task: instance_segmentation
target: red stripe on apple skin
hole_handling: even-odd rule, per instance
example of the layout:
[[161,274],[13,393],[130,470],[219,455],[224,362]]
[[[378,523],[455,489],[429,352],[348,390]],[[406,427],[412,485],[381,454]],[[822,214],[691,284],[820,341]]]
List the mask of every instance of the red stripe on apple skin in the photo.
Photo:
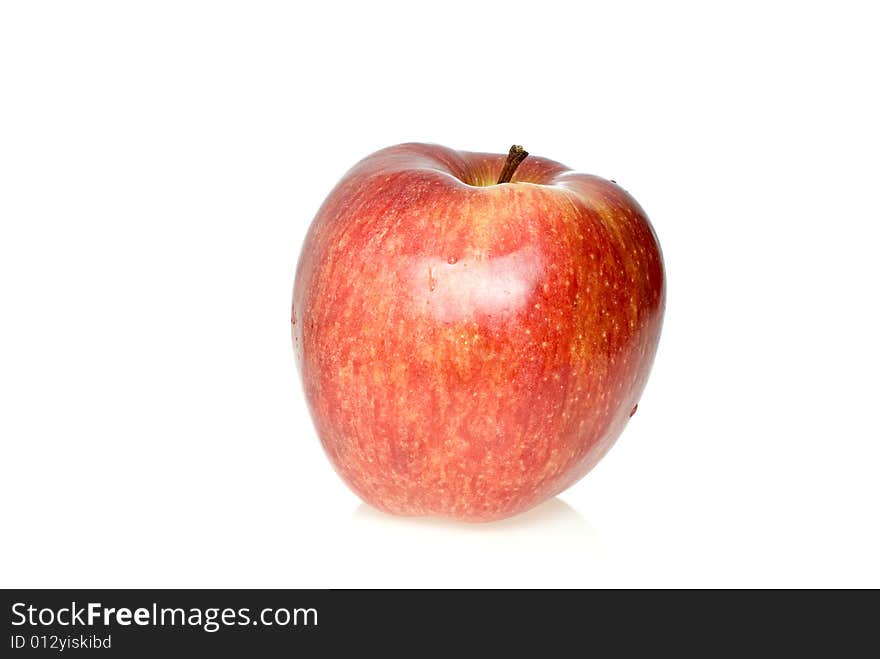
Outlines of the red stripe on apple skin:
[[468,184],[496,180],[506,156],[463,153],[433,145],[406,144],[380,151],[357,164],[332,192],[311,224],[296,273],[292,332],[305,393],[319,437],[338,474],[366,501],[389,512],[407,515],[434,515],[470,521],[490,521],[522,512],[565,489],[585,475],[609,449],[622,430],[645,385],[659,340],[665,297],[663,263],[657,240],[644,212],[624,190],[605,179],[571,172],[557,163],[530,155],[508,184],[479,186]]

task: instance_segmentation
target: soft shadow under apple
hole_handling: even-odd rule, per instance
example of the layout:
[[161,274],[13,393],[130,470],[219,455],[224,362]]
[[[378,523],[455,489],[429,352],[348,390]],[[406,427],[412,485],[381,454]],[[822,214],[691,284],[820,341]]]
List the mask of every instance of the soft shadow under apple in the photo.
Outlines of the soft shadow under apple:
[[482,539],[493,541],[513,541],[520,546],[527,545],[534,547],[551,547],[555,549],[596,549],[600,544],[599,535],[581,514],[566,502],[556,497],[520,515],[494,522],[484,523],[468,523],[428,517],[404,517],[387,514],[363,503],[354,511],[353,520],[356,526],[372,531],[383,530],[394,534],[409,533],[416,535],[427,535],[433,538],[453,538],[477,540]]

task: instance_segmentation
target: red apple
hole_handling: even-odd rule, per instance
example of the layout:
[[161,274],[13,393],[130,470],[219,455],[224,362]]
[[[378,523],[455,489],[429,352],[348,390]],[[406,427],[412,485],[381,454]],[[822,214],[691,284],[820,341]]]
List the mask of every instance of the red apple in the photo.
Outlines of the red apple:
[[584,476],[610,448],[636,408],[652,364],[660,335],[665,299],[663,262],[656,235],[638,202],[612,181],[572,171],[555,161],[529,156],[517,146],[507,155],[461,152],[436,145],[405,144],[378,151],[353,167],[329,195],[309,228],[297,269],[291,321],[295,351],[309,407],[323,447],[342,479],[365,501],[390,513],[488,521],[520,513],[563,491]]

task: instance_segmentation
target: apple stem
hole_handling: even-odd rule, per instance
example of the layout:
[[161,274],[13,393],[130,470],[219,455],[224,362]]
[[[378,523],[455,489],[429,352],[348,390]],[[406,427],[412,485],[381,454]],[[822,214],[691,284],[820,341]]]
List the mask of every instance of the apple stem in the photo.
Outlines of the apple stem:
[[529,154],[522,146],[516,145],[511,146],[503,169],[496,184],[506,183],[510,182],[517,168],[520,164]]

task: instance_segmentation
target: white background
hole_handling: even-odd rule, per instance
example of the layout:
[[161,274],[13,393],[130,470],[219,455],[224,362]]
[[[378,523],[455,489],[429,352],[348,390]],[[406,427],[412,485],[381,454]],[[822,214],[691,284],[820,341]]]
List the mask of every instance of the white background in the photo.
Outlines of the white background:
[[[880,432],[878,428],[878,268],[880,155],[877,21],[868,3],[740,3],[470,2],[4,2],[0,8],[0,537],[0,585],[7,587],[716,586],[880,586]],[[296,258],[309,221],[338,178],[360,158],[384,146],[415,139],[468,150],[504,151],[513,142],[579,170],[614,178],[636,196],[651,217],[666,255],[669,297],[659,356],[638,412],[612,452],[589,476],[558,498],[519,518],[482,527],[387,517],[362,505],[337,478],[323,454],[304,405],[290,344],[289,308]]]

